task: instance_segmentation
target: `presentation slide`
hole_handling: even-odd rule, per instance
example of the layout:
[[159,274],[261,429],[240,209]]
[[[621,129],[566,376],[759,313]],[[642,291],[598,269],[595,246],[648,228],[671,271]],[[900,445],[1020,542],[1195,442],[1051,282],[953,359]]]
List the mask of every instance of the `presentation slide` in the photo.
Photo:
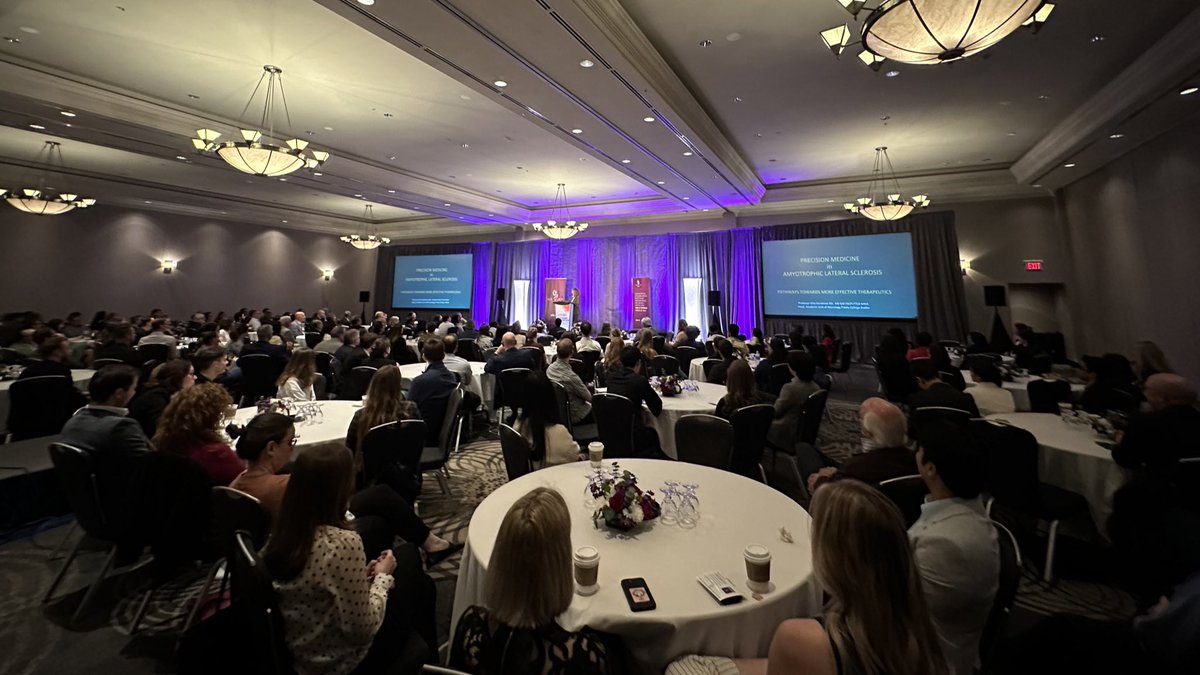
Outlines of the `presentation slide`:
[[469,309],[471,305],[473,257],[470,253],[449,255],[397,256],[394,260],[394,281],[392,307],[417,310],[426,309]]
[[763,288],[766,314],[776,316],[886,319],[915,319],[917,310],[911,237],[909,233],[772,241],[763,241]]

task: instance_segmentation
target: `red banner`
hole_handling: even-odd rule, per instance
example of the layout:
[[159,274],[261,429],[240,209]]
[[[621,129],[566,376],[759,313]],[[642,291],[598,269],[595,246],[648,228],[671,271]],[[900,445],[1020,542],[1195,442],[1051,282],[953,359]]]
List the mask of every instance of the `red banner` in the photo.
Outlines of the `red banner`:
[[556,313],[556,303],[565,302],[569,300],[566,289],[567,281],[565,278],[544,278],[545,294],[544,314],[541,318],[548,324],[552,324]]
[[635,326],[640,326],[642,319],[651,316],[651,280],[647,277],[636,277],[632,279],[632,295],[633,317]]

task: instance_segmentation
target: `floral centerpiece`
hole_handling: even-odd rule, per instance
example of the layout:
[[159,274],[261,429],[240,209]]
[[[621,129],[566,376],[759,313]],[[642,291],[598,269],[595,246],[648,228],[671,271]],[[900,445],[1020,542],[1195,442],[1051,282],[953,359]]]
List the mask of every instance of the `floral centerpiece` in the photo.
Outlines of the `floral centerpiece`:
[[601,522],[611,528],[622,531],[629,531],[641,523],[658,517],[661,513],[661,506],[654,498],[653,491],[642,491],[637,484],[637,478],[634,474],[615,465],[609,473],[597,472],[593,477],[588,487],[593,498],[599,501],[593,516],[594,523],[598,528]]
[[657,376],[650,379],[652,387],[656,389],[662,396],[674,396],[682,393],[682,386],[677,376],[673,375]]

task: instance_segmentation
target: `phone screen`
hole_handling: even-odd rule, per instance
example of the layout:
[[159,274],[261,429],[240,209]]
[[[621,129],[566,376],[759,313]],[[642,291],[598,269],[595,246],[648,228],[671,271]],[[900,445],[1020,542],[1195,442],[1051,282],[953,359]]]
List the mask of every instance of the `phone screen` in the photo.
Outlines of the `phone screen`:
[[631,610],[636,612],[641,611],[651,610],[656,608],[656,603],[644,579],[638,578],[622,580],[622,587]]

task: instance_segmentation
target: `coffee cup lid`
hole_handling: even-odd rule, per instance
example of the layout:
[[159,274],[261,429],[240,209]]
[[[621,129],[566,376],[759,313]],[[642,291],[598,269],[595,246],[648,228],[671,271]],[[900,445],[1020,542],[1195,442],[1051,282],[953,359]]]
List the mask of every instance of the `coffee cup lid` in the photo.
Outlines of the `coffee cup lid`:
[[770,554],[769,549],[763,545],[757,544],[750,544],[745,549],[744,553],[746,557],[758,559],[770,559]]
[[603,442],[593,441],[588,444],[589,450],[603,450],[604,446]]
[[599,552],[595,547],[589,546],[581,546],[576,549],[574,555],[575,559],[580,562],[590,562],[599,559]]

